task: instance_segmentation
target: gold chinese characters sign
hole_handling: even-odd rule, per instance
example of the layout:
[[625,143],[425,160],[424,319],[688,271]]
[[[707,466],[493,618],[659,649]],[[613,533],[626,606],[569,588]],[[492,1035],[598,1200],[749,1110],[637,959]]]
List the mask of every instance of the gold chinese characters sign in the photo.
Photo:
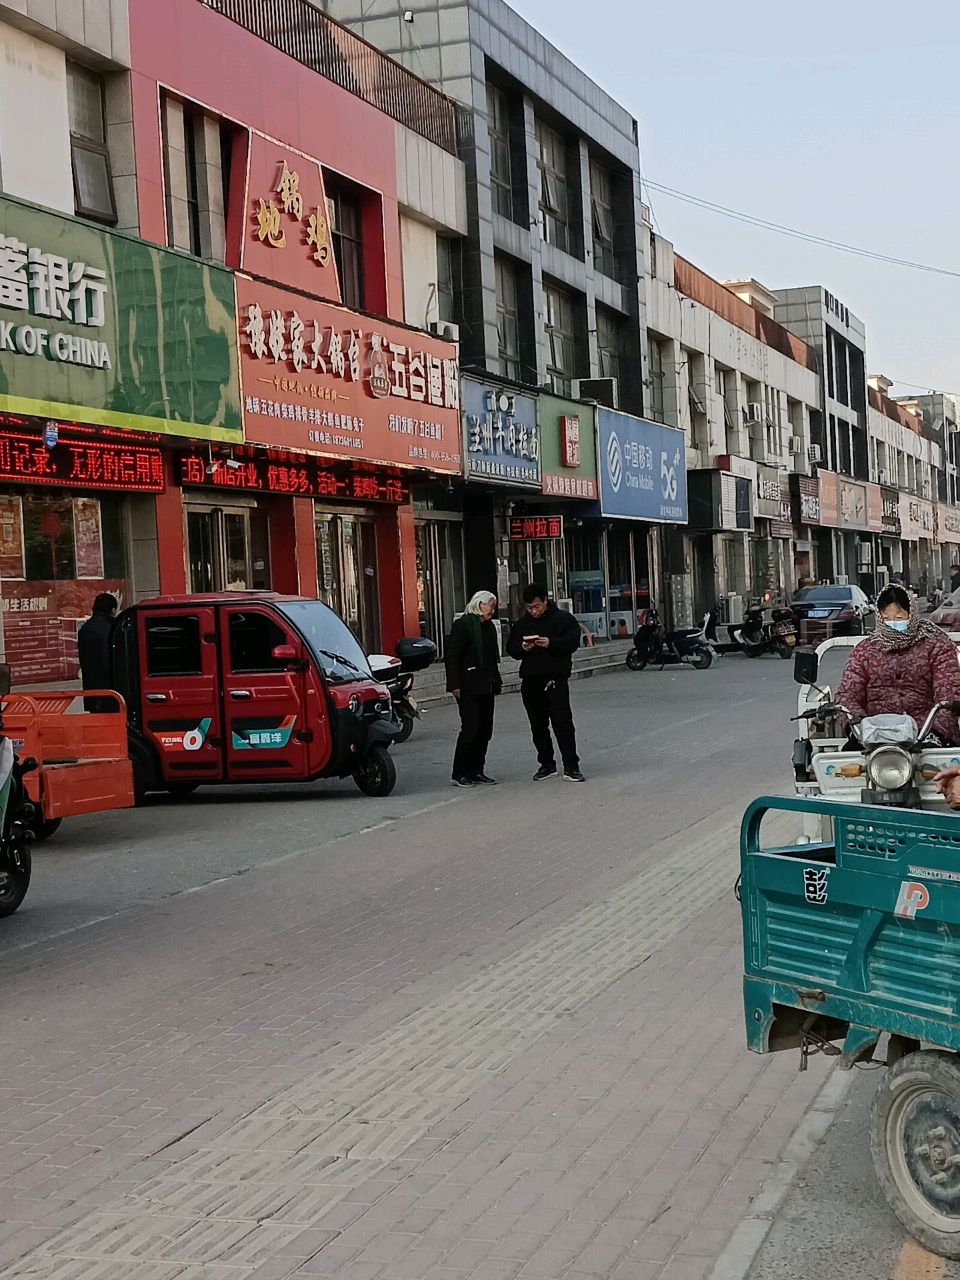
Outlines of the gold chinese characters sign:
[[240,264],[244,271],[335,301],[342,299],[333,250],[332,230],[320,162],[254,132],[250,136],[245,199],[246,212],[241,241]]
[[462,474],[459,371],[456,346],[428,335],[289,292],[239,275],[236,280],[245,438],[252,443],[362,461],[421,468],[444,474]]

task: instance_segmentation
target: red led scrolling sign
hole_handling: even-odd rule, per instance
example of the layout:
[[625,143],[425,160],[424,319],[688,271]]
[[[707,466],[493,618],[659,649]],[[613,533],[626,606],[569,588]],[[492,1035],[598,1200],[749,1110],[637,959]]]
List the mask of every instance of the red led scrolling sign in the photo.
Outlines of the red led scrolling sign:
[[194,453],[182,454],[177,461],[180,484],[186,487],[205,487],[255,493],[310,497],[322,497],[401,504],[409,499],[409,489],[402,475],[382,468],[360,469],[352,464],[277,451],[238,458],[232,466],[222,459],[214,458],[212,465],[206,456]]
[[559,540],[563,538],[563,518],[559,516],[524,516],[510,518],[509,536],[511,541],[550,540]]
[[163,451],[155,446],[70,438],[61,433],[58,443],[48,449],[41,436],[0,431],[0,482],[66,487],[159,493],[165,489]]

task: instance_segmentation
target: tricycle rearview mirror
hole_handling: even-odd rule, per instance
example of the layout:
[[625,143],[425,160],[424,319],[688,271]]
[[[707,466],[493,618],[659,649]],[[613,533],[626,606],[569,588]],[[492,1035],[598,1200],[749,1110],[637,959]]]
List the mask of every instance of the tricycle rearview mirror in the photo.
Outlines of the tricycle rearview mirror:
[[11,669],[9,664],[3,663],[0,666],[0,696],[5,696],[10,692],[11,684]]
[[818,678],[819,662],[816,650],[808,647],[803,647],[796,650],[794,658],[794,679],[796,683],[803,685],[815,685]]
[[298,656],[296,648],[292,645],[286,644],[282,644],[275,647],[272,651],[272,659],[278,662],[288,662],[295,661]]

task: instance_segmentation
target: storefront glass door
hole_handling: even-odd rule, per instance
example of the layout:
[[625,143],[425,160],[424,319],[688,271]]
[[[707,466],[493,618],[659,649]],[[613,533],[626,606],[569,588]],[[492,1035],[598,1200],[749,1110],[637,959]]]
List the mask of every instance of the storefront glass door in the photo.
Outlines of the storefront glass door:
[[368,653],[377,652],[381,642],[376,536],[373,519],[364,516],[317,511],[315,519],[318,559],[319,598],[342,617]]
[[189,504],[186,511],[189,590],[195,593],[231,590],[268,589],[270,585],[269,562],[266,547],[266,515],[253,509]]
[[463,535],[463,527],[461,521],[441,520],[426,520],[416,523],[416,533],[418,598],[421,635],[433,640],[442,657],[445,639],[455,618],[465,608],[466,600]]

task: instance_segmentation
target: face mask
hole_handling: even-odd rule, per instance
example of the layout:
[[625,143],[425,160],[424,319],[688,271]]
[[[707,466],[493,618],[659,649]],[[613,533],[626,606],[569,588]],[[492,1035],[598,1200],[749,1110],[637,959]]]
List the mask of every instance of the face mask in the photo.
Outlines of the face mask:
[[909,620],[884,620],[884,624],[895,632],[904,633],[908,630],[909,624]]

